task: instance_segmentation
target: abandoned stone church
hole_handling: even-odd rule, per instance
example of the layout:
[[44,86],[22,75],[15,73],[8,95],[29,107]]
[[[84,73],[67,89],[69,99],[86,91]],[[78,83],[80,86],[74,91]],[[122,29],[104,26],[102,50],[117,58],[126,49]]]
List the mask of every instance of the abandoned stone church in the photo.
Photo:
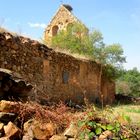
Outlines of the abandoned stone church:
[[[25,37],[20,36],[16,36],[8,32],[0,32],[0,67],[3,68],[8,69],[17,73],[21,75],[21,77],[30,82],[33,86],[32,92],[27,95],[29,97],[36,100],[41,101],[45,100],[54,101],[59,102],[57,101],[62,101],[67,102],[71,101],[77,104],[84,104],[84,98],[93,103],[102,101],[98,91],[99,73],[99,65],[95,62],[88,60],[77,58],[60,52],[56,52],[52,49],[43,44]],[[55,35],[62,29],[66,29],[67,25],[73,22],[80,22],[72,13],[72,7],[65,5],[61,5],[56,14],[51,21],[45,30],[44,34],[44,38],[49,46],[49,42],[51,41],[51,37]],[[103,95],[103,100],[104,104],[111,104],[114,100],[115,90],[115,86],[114,82],[104,75],[102,78],[102,82],[101,86]]]

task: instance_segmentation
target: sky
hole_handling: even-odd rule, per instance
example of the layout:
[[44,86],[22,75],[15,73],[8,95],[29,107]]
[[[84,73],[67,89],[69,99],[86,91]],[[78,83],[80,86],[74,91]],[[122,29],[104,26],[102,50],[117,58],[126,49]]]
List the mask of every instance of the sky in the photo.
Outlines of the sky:
[[124,66],[125,69],[131,69],[137,67],[140,71],[140,0],[0,0],[0,26],[6,28],[11,31],[16,32],[22,35],[30,37],[34,39],[40,40],[43,36],[44,29],[49,23],[61,4],[70,4],[73,8],[73,14],[79,19],[90,29],[96,29],[100,31],[103,35],[105,44],[109,44],[118,43],[122,45],[127,62]]

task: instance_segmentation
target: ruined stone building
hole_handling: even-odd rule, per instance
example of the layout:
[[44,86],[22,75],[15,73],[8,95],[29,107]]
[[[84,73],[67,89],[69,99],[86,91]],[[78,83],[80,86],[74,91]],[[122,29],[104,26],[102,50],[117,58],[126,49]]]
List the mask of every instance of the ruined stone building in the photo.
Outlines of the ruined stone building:
[[[55,101],[59,102],[60,101],[69,102],[71,101],[77,104],[83,104],[85,96],[89,102],[100,102],[101,98],[98,91],[99,75],[99,66],[96,62],[88,60],[80,59],[74,57],[63,53],[57,52],[43,44],[25,37],[12,35],[11,33],[7,32],[0,32],[0,68],[8,69],[17,73],[21,75],[22,77],[33,85],[33,91],[28,96],[40,102],[47,100],[51,101]],[[47,28],[46,27],[45,34],[46,40],[53,35],[55,35],[59,29],[63,26],[64,28],[69,23],[75,20],[77,20],[66,7],[62,5]],[[105,74],[102,78],[102,82],[101,86],[103,95],[104,104],[109,104],[114,101],[115,89],[115,85],[113,81],[109,79]],[[56,20],[62,18],[63,16],[63,20]]]
[[71,23],[76,22],[81,23],[81,21],[72,14],[72,7],[68,5],[61,5],[60,7],[53,18],[52,19],[50,23],[49,23],[44,32],[44,39],[45,39],[47,44],[49,45],[49,44],[53,35],[54,37],[59,31],[63,29],[64,30],[66,29],[68,25],[73,24]]

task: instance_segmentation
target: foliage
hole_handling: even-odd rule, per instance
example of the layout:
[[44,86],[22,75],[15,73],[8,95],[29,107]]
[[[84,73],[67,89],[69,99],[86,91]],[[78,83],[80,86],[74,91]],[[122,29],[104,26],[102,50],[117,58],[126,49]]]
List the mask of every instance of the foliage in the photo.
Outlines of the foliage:
[[117,93],[121,93],[127,95],[133,96],[135,97],[139,97],[140,95],[140,72],[136,69],[138,68],[134,68],[131,70],[124,70],[121,72],[121,76],[120,77],[117,81],[116,83],[117,87],[116,85],[117,89]]
[[[95,110],[90,110],[88,111],[86,117],[78,121],[78,125],[80,128],[79,136],[81,140],[88,138],[89,140],[92,139],[99,138],[100,140],[101,136],[104,136],[106,137],[103,139],[110,139],[114,140],[121,139],[119,140],[130,139],[138,139],[139,135],[137,135],[137,131],[133,130],[135,129],[131,127],[129,123],[131,121],[129,116],[122,114],[124,115],[118,117],[121,117],[121,123],[119,119],[108,118],[106,117],[111,115],[112,110],[108,109],[103,111],[106,111],[106,113]],[[124,120],[124,122],[128,121],[128,125],[127,125],[123,123],[122,124],[122,120]],[[105,136],[106,135],[104,134],[108,133],[108,135]],[[107,116],[106,114],[107,112],[108,114]]]
[[93,49],[89,43],[90,43],[89,39],[87,33],[88,35],[88,31],[86,27],[81,24],[75,23],[76,24],[72,24],[68,25],[67,30],[64,30],[60,31],[57,35],[52,38],[52,45],[50,46],[55,47],[57,47],[63,49],[70,50],[72,54],[73,53],[77,53],[80,54],[91,55],[91,54],[93,50]]
[[67,26],[69,27],[66,28],[68,29],[59,31],[57,35],[53,37],[52,38],[52,42],[51,46],[54,47],[59,48],[66,49],[71,51],[71,53],[76,53],[88,56],[93,60],[102,65],[111,65],[115,67],[116,67],[120,66],[124,61],[125,63],[125,58],[123,55],[123,50],[120,44],[115,43],[111,45],[106,45],[103,40],[103,36],[101,32],[97,30],[90,32],[89,31],[83,24],[78,23],[74,23]]

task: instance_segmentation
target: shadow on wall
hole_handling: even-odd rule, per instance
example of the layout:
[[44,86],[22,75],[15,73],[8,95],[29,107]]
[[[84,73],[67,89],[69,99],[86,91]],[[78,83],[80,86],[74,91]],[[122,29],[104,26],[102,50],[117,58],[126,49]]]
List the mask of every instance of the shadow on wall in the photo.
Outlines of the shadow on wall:
[[32,85],[28,83],[22,79],[21,79],[20,75],[9,70],[0,68],[0,99],[3,100],[1,99],[8,100],[18,100],[27,101],[29,94],[32,89]]

